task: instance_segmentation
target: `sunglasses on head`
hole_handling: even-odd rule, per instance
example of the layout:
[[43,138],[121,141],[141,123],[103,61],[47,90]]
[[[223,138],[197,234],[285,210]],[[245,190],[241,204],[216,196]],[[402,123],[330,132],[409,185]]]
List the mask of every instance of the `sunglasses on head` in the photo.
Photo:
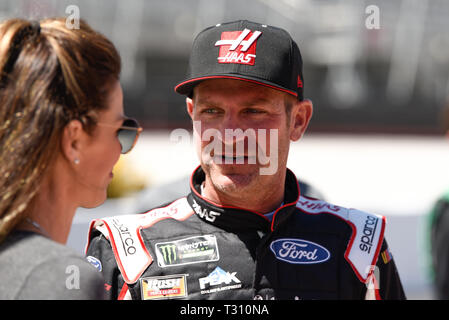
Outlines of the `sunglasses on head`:
[[[135,145],[141,132],[143,130],[135,119],[131,118],[125,118],[122,124],[117,131],[117,135],[122,148],[121,151],[122,154],[125,154],[131,151]],[[97,125],[109,126],[112,127],[112,125],[103,123],[97,123]]]

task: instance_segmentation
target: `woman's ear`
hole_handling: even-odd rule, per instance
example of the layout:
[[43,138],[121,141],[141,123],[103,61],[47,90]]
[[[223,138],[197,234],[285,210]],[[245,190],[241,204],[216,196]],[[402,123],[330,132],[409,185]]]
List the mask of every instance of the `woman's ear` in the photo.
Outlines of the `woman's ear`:
[[84,135],[86,134],[84,131],[82,124],[79,120],[71,120],[65,127],[63,131],[61,142],[61,147],[63,156],[71,163],[76,164],[80,163],[81,157],[81,148],[83,144]]
[[292,141],[296,141],[300,139],[304,133],[307,128],[313,113],[313,105],[311,101],[307,99],[302,101],[295,101],[291,111],[291,117],[290,138]]

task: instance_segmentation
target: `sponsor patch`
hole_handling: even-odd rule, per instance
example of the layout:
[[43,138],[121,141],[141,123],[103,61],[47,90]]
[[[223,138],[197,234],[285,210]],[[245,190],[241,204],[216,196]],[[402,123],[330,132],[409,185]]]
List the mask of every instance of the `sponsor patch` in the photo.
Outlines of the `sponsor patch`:
[[360,242],[359,246],[360,250],[365,251],[363,252],[371,253],[371,251],[373,244],[379,219],[375,216],[373,216],[367,215],[364,224],[362,234],[360,238]]
[[244,29],[243,31],[226,31],[221,34],[221,39],[216,42],[214,46],[220,46],[218,61],[220,63],[233,63],[250,65],[254,65],[256,54],[256,45],[258,37],[263,33],[259,31],[250,32],[252,31],[248,29]]
[[384,263],[385,264],[386,264],[391,261],[392,257],[392,256],[388,248],[382,252],[381,255],[382,259]]
[[157,243],[155,246],[155,250],[157,258],[158,264],[162,268],[166,267],[189,264],[205,262],[218,261],[219,259],[219,255],[216,237],[213,235],[204,235],[200,236],[196,236],[178,240],[167,242]]
[[142,300],[165,299],[180,298],[187,297],[188,293],[187,294],[186,274],[180,274],[176,275],[140,278]]
[[316,243],[309,241],[301,239],[289,238],[284,238],[273,241],[270,245],[270,248],[278,260],[294,264],[311,264],[322,263],[326,261],[330,258],[330,253],[327,249],[320,245]]
[[311,199],[301,196],[297,204],[297,208],[309,214],[331,214],[340,217],[350,225],[353,230],[351,240],[345,252],[345,259],[349,261],[359,280],[364,283],[367,279],[369,275],[367,266],[374,265],[378,259],[379,251],[383,241],[384,232],[386,221],[385,217],[368,213],[355,209],[349,209],[329,204],[324,201]]
[[222,214],[220,213],[215,211],[209,210],[206,208],[203,209],[195,200],[193,200],[193,204],[192,206],[196,214],[202,218],[210,222],[214,222],[216,218],[220,216]]
[[346,212],[348,210],[344,208],[336,205],[330,204],[324,201],[318,200],[314,200],[302,197],[300,197],[300,199],[297,204],[297,207],[309,213],[314,214],[326,212],[328,211],[328,212],[336,214],[342,214],[342,212]]
[[194,213],[186,198],[185,196],[173,202],[166,207],[154,209],[142,214],[137,214],[123,215],[92,220],[89,229],[89,241],[94,228],[100,231],[110,242],[119,269],[123,277],[124,281],[128,284],[133,284],[137,282],[149,265],[153,263],[154,258],[149,253],[141,236],[140,231],[151,227],[158,222],[165,219],[174,219],[179,221],[183,221],[189,218]]
[[228,290],[237,289],[242,287],[242,283],[236,276],[237,272],[228,272],[224,270],[217,266],[208,276],[199,279],[199,283],[201,291],[201,294],[208,294]]
[[100,272],[102,271],[102,265],[100,261],[96,258],[92,256],[88,256],[87,255],[86,260],[91,264]]

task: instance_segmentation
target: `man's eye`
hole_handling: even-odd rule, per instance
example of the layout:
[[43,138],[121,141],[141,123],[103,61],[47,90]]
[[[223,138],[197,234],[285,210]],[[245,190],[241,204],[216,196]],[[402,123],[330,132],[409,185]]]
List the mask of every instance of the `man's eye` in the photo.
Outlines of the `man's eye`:
[[262,110],[251,108],[249,108],[245,110],[246,113],[253,114],[257,114],[264,113],[264,111]]
[[208,109],[204,109],[203,108],[202,113],[210,114],[213,114],[218,113],[218,110],[214,108],[206,108]]

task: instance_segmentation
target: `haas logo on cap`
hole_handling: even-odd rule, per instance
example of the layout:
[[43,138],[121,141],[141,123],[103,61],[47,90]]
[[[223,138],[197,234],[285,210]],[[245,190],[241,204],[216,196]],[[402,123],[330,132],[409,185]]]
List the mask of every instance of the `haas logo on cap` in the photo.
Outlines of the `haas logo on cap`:
[[221,40],[218,40],[215,44],[215,46],[220,46],[218,61],[220,63],[234,63],[252,65],[255,63],[257,38],[263,33],[259,31],[252,32],[248,29],[244,29],[243,31],[222,32],[221,36]]

